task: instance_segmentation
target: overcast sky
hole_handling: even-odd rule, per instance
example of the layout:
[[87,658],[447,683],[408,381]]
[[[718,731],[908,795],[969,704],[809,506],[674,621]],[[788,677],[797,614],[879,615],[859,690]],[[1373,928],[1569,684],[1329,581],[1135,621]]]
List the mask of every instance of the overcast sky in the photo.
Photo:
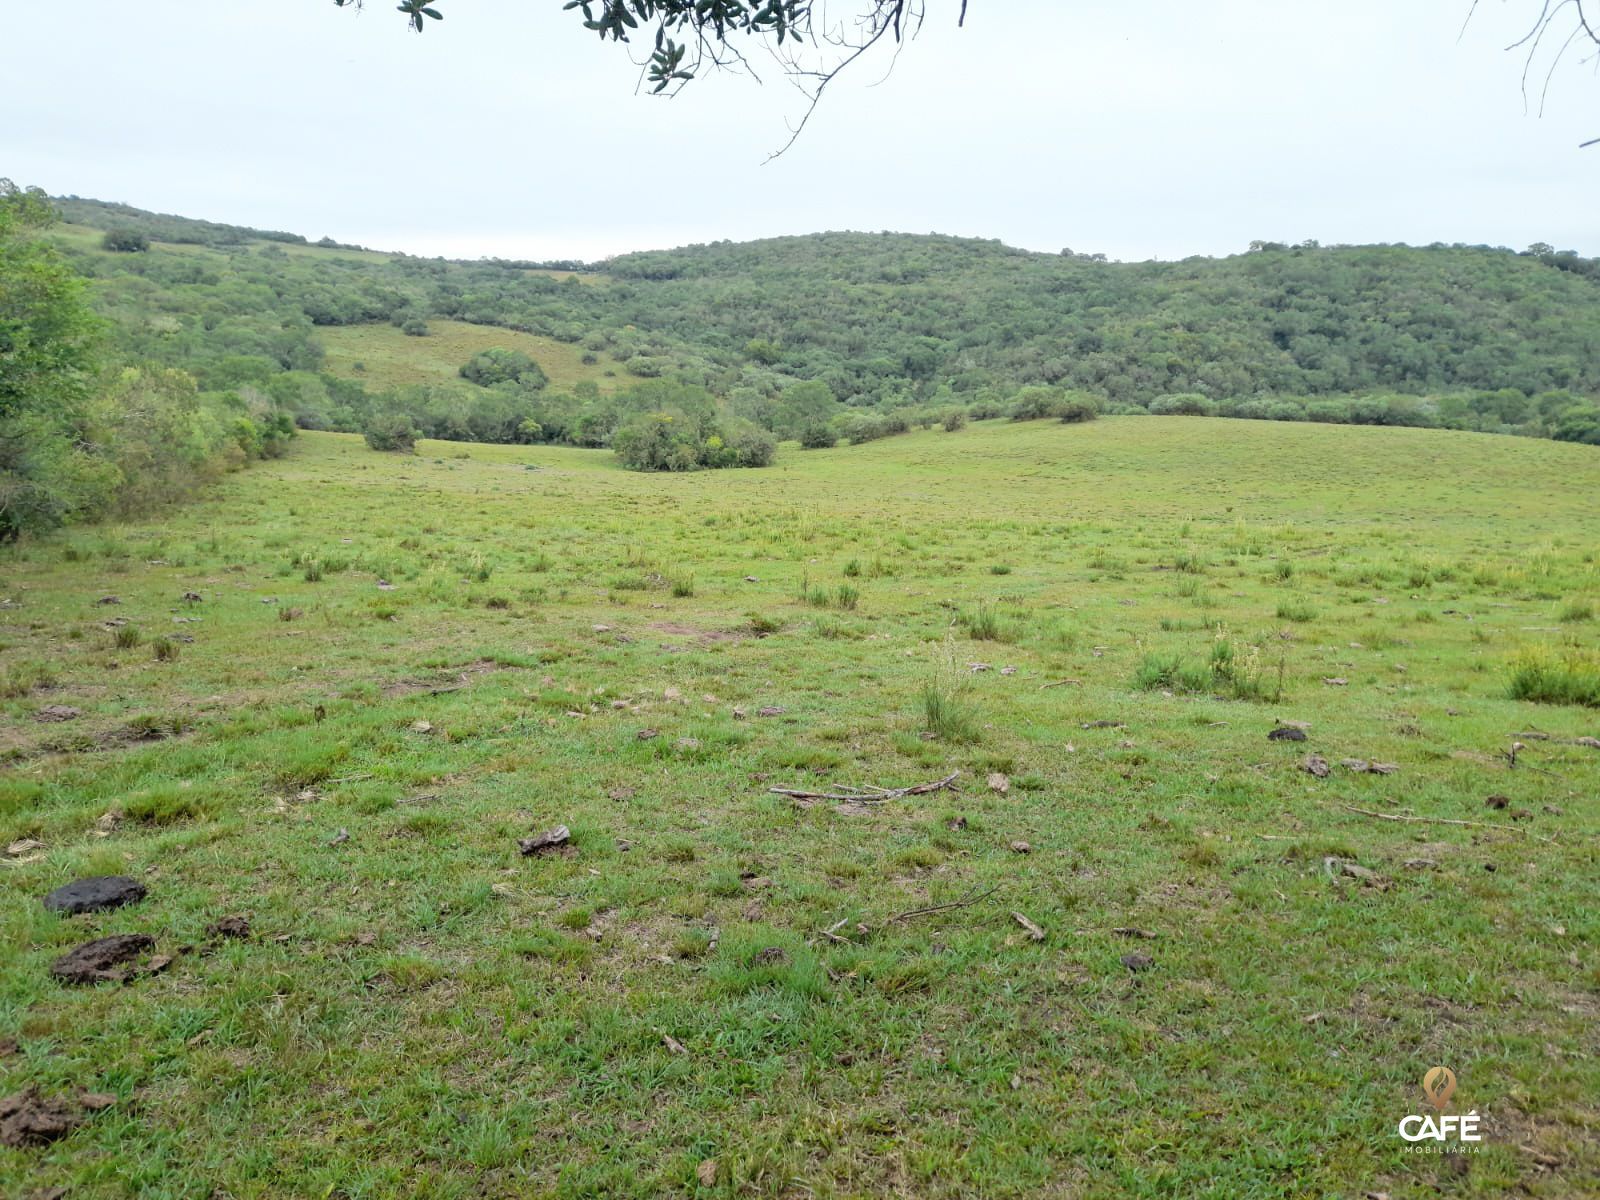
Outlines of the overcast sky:
[[830,229],[954,232],[1051,252],[1067,246],[1126,259],[1240,252],[1252,240],[1480,242],[1521,248],[1537,240],[1600,254],[1600,147],[1576,148],[1600,132],[1600,75],[1573,61],[1554,78],[1543,117],[1523,106],[1520,58],[1501,49],[1525,31],[1539,0],[1485,0],[1462,34],[1470,0],[970,0],[966,29],[955,29],[956,0],[928,0],[929,22],[886,77],[886,57],[839,82],[792,151],[763,166],[804,104],[768,62],[755,59],[765,81],[708,75],[671,101],[635,93],[638,71],[615,44],[601,44],[554,0],[437,0],[446,20],[414,36],[389,0],[372,0],[359,15],[319,0],[81,0],[9,6],[0,30],[0,69],[10,109],[0,141],[0,171],[21,183],[171,212],[427,254],[594,258],[625,250]]

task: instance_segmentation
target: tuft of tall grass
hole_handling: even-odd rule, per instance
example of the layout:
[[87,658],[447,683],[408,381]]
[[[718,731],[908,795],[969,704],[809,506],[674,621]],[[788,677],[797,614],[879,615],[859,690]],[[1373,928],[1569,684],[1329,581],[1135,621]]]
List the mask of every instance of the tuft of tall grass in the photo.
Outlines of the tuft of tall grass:
[[1508,693],[1511,698],[1539,703],[1583,706],[1600,708],[1600,652],[1572,647],[1559,650],[1543,645],[1524,647],[1511,658]]

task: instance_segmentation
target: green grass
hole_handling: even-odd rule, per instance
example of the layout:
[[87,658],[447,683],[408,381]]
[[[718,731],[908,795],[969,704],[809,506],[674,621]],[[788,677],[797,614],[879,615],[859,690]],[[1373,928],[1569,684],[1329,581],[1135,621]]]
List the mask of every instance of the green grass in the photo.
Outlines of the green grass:
[[[983,423],[828,451],[785,450],[770,470],[658,476],[622,472],[601,452],[424,443],[415,458],[373,454],[355,437],[313,434],[166,517],[10,547],[0,558],[0,843],[42,841],[0,869],[0,1030],[6,1091],[114,1092],[120,1102],[50,1148],[0,1151],[0,1195],[66,1186],[74,1197],[885,1196],[1032,1197],[1585,1196],[1600,1172],[1595,873],[1600,765],[1595,711],[1555,678],[1589,678],[1596,623],[1552,620],[1568,601],[1598,595],[1600,455],[1587,447],[1463,434],[1253,422],[1105,418],[1086,425]],[[1481,1113],[1487,1138],[1464,1174],[1394,1136],[1435,1063],[1459,1074],[1456,1108]],[[65,990],[47,976],[51,960],[83,938],[150,932],[173,965],[128,986]],[[151,890],[143,904],[94,918],[56,918],[37,899],[71,877],[136,874]],[[793,801],[768,790],[923,784],[954,772],[956,788],[859,807]],[[568,826],[565,849],[521,857],[516,838]],[[232,912],[250,917],[252,938],[217,942],[205,928]],[[1324,867],[1329,856],[1376,871],[1383,890]],[[1305,743],[1268,742],[1280,720],[1310,724]],[[146,640],[119,650],[105,624],[117,617]],[[1343,769],[1343,757],[1397,764],[1388,776]],[[1351,810],[1496,826],[1390,822]],[[1539,701],[1512,698],[1534,663]],[[1301,768],[1309,752],[1334,764],[1326,779]]]
[[426,337],[412,337],[389,323],[326,328],[318,332],[326,352],[325,369],[337,376],[359,380],[372,390],[416,384],[461,382],[458,369],[479,351],[496,348],[522,351],[534,359],[547,374],[552,389],[566,389],[581,381],[593,381],[604,393],[638,382],[606,352],[598,352],[595,365],[583,364],[584,347],[514,330],[443,319],[429,319]]

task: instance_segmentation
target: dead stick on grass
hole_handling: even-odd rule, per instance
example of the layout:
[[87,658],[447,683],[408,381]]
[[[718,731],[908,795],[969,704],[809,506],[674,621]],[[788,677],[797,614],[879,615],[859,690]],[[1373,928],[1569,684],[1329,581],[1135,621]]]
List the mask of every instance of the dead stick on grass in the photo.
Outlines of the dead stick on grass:
[[968,907],[975,904],[991,895],[999,889],[998,885],[978,894],[968,893],[955,901],[906,911],[892,916],[885,921],[886,925],[913,917]]
[[881,803],[913,795],[927,794],[948,788],[960,774],[958,770],[939,780],[902,788],[886,789],[873,786],[863,789],[850,788],[842,792],[823,792],[771,787],[768,792],[800,800],[829,800],[862,804]]
[[1341,805],[1348,811],[1372,818],[1395,822],[1441,824],[1492,829],[1514,833],[1552,844],[1556,839],[1541,836],[1524,829],[1514,826],[1457,819],[1411,816],[1396,814],[1386,814],[1362,809],[1347,805]]
[[1039,690],[1047,690],[1051,688],[1068,685],[1081,686],[1081,680],[1069,678],[1044,684]]

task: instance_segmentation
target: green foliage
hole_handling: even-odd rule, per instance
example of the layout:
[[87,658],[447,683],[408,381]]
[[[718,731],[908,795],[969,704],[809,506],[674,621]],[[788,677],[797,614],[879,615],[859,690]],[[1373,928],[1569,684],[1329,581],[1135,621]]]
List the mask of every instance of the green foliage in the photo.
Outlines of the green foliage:
[[478,352],[459,369],[461,377],[480,386],[489,387],[499,384],[514,384],[526,389],[536,391],[545,387],[548,382],[546,374],[531,357],[519,351],[495,348]]
[[365,441],[370,448],[378,451],[410,454],[415,452],[415,444],[421,435],[414,427],[409,417],[401,413],[386,413],[373,416],[364,431]]
[[1548,704],[1600,707],[1600,653],[1573,647],[1558,649],[1537,645],[1523,648],[1511,659],[1508,695],[1513,699]]
[[150,240],[146,234],[136,229],[118,228],[109,230],[103,236],[101,244],[104,249],[115,252],[128,253],[143,252],[149,250]]

